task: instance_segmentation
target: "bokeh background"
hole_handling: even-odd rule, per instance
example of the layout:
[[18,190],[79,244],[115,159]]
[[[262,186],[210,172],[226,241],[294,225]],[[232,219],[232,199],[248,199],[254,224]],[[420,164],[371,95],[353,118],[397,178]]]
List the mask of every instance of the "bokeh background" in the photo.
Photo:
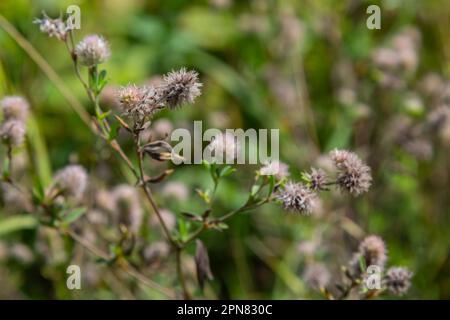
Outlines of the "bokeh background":
[[[112,56],[105,65],[111,84],[104,93],[103,105],[115,109],[113,88],[130,83],[145,84],[157,80],[157,76],[184,66],[197,70],[204,85],[201,96],[194,105],[177,111],[158,113],[162,130],[181,127],[191,128],[193,120],[202,120],[204,128],[276,128],[280,130],[281,160],[288,164],[293,179],[312,166],[327,165],[323,155],[336,147],[356,151],[372,167],[373,185],[368,193],[356,198],[333,191],[324,196],[319,210],[309,217],[287,214],[274,203],[250,213],[234,217],[225,232],[206,232],[201,238],[208,247],[214,279],[205,290],[205,297],[286,299],[323,298],[308,285],[304,270],[311,262],[319,262],[327,268],[333,281],[340,281],[340,266],[347,263],[364,234],[377,234],[384,239],[389,251],[389,265],[403,265],[414,271],[413,285],[405,299],[450,299],[450,128],[450,115],[430,128],[430,122],[441,115],[435,110],[450,105],[450,2],[445,0],[428,1],[288,0],[213,0],[171,1],[115,0],[101,1],[1,0],[0,12],[43,56],[89,113],[93,110],[73,72],[73,67],[63,44],[39,32],[33,21],[43,10],[55,18],[71,4],[81,7],[81,29],[75,34],[78,41],[86,34],[101,33],[110,43]],[[29,182],[38,179],[48,184],[54,171],[70,163],[82,163],[90,172],[93,191],[132,180],[113,153],[90,132],[55,85],[13,38],[0,27],[0,96],[19,94],[30,100],[32,116],[29,121],[26,150],[16,158],[15,166],[29,168]],[[122,298],[120,280],[111,276],[91,257],[50,232],[45,234],[27,220],[12,220],[20,204],[3,199],[0,209],[0,297],[33,299]],[[183,211],[201,210],[203,204],[194,190],[211,186],[210,178],[200,165],[176,167],[175,173],[155,190],[158,203],[175,217]],[[243,203],[257,166],[237,166],[238,171],[221,183],[218,191],[217,212],[225,212]],[[83,290],[68,291],[65,282],[67,264],[83,260]],[[381,30],[368,30],[366,9],[371,3],[381,6]],[[173,274],[161,264],[155,268],[154,278],[166,285],[173,283]],[[157,228],[149,228],[144,237],[149,246],[162,239]],[[154,293],[132,287],[131,292],[138,298],[158,298]],[[129,138],[118,138],[131,153]],[[187,257],[186,270],[192,269],[193,260]],[[149,164],[149,171],[160,169]]]

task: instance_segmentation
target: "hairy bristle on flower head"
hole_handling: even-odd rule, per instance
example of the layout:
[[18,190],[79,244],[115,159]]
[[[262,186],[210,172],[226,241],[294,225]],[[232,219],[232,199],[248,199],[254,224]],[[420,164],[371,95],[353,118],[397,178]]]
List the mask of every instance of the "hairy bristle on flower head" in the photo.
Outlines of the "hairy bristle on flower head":
[[26,131],[24,123],[22,121],[14,120],[9,120],[1,125],[0,130],[0,137],[4,143],[10,146],[19,146],[24,140],[25,135]]
[[107,41],[102,37],[98,35],[87,35],[82,41],[77,44],[75,51],[78,61],[83,65],[88,67],[92,67],[99,64],[105,62],[109,58],[110,54],[109,46]]
[[42,19],[35,18],[34,23],[39,25],[40,31],[46,34],[50,37],[54,37],[62,41],[66,40],[69,29],[65,22],[61,18],[53,19],[49,18],[44,11]]
[[390,267],[387,272],[384,280],[386,286],[390,293],[399,296],[406,294],[409,289],[411,285],[411,280],[413,273],[406,268],[400,267]]
[[0,101],[0,105],[4,115],[4,120],[14,120],[25,121],[27,117],[28,113],[29,105],[27,101],[23,97],[17,96],[6,96]]
[[71,196],[75,198],[81,197],[85,190],[87,185],[88,177],[86,170],[82,166],[78,165],[68,165],[56,173],[54,178],[55,184],[62,193],[67,196]]
[[345,190],[356,196],[362,193],[367,192],[371,185],[372,179],[370,168],[365,164],[362,161],[355,153],[344,150],[335,150],[330,153],[330,157],[334,163],[339,172],[337,179],[337,183],[342,190]]
[[285,210],[307,215],[311,213],[315,196],[316,196],[314,192],[303,184],[290,181],[288,181],[281,190],[278,191],[277,195],[277,199],[281,201]]
[[195,99],[201,94],[201,90],[202,84],[198,80],[198,73],[192,70],[188,71],[184,68],[177,71],[173,71],[164,76],[164,83],[161,89],[163,97],[167,106],[172,109],[179,107],[184,105],[193,103]]

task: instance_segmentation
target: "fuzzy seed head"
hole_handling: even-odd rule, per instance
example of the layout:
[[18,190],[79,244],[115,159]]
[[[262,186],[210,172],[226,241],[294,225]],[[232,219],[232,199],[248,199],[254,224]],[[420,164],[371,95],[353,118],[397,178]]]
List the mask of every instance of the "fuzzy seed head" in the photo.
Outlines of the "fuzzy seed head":
[[0,136],[2,141],[7,145],[13,147],[21,145],[24,141],[26,130],[24,123],[22,121],[14,120],[7,120],[0,128]]
[[60,190],[64,195],[69,196],[76,198],[80,198],[83,194],[87,186],[88,178],[87,172],[82,166],[78,165],[69,165],[56,173],[54,178],[55,184]]
[[198,82],[198,73],[192,70],[188,71],[184,68],[177,71],[173,71],[164,76],[164,83],[161,89],[162,91],[162,95],[168,107],[172,109],[182,106],[186,104],[192,104],[197,97],[200,96],[201,92],[202,83]]
[[75,52],[80,63],[85,66],[92,67],[99,64],[105,62],[109,58],[110,54],[109,46],[107,41],[102,37],[98,35],[89,35],[84,38],[75,48]]
[[345,190],[355,196],[368,191],[371,185],[372,179],[370,168],[365,164],[362,161],[355,153],[344,150],[335,150],[330,153],[330,157],[334,163],[339,172],[337,179],[337,183],[342,190]]
[[294,212],[306,215],[310,214],[312,210],[315,197],[315,193],[304,185],[300,183],[296,183],[291,181],[288,181],[283,188],[279,191],[277,195],[277,199],[281,201],[285,210]]
[[385,278],[385,282],[386,286],[390,293],[399,296],[406,294],[409,289],[411,285],[411,280],[413,273],[406,268],[400,267],[392,267],[388,269]]
[[4,118],[6,120],[14,120],[25,121],[28,115],[29,105],[27,101],[23,97],[17,96],[5,96],[0,102],[1,109],[3,110]]

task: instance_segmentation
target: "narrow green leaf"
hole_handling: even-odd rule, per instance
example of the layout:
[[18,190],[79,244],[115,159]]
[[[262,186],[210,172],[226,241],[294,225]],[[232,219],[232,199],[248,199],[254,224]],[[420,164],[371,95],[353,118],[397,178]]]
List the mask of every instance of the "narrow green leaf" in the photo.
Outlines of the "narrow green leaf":
[[63,217],[63,221],[68,224],[69,224],[75,221],[81,217],[82,215],[86,213],[86,208],[82,207],[81,207],[73,210]]
[[38,223],[38,221],[35,216],[29,215],[17,215],[19,216],[14,216],[4,219],[0,220],[0,236],[3,236],[9,233],[25,229],[31,229],[36,227]]

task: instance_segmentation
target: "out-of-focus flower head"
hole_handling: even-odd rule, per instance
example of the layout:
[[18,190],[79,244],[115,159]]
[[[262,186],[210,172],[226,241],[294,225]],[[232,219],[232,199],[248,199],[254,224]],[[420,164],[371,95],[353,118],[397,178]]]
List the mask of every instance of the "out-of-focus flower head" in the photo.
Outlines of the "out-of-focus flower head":
[[366,273],[366,270],[361,270],[361,261],[362,259],[366,268],[372,265],[377,266],[383,269],[387,260],[387,250],[384,241],[379,237],[374,235],[370,235],[365,238],[360,244],[357,252],[353,256],[350,262],[350,270],[353,275],[357,277],[362,274]]
[[289,176],[289,166],[286,164],[277,160],[272,160],[274,161],[266,162],[264,165],[259,171],[261,175],[273,175],[277,178],[275,179],[281,180]]
[[82,166],[78,165],[69,165],[57,172],[54,177],[54,182],[57,187],[63,194],[67,196],[71,196],[75,198],[80,198],[83,194],[87,186],[88,178],[87,172]]
[[129,185],[123,184],[119,185],[112,190],[112,197],[114,201],[114,210],[117,214],[118,222],[119,224],[123,224],[128,227],[132,231],[136,233],[140,228],[142,224],[143,216],[143,211],[140,203],[138,194],[135,188]]
[[308,285],[313,288],[318,290],[324,288],[329,284],[331,277],[330,273],[326,267],[322,264],[318,263],[311,263],[313,264],[308,264],[303,274],[303,278]]
[[110,54],[109,45],[107,41],[101,36],[97,35],[87,35],[82,41],[78,43],[75,49],[75,53],[79,62],[83,65],[88,67],[92,67],[104,62],[109,58]]
[[17,96],[6,96],[0,101],[0,105],[4,115],[4,120],[12,120],[25,121],[28,115],[29,105],[27,101],[23,97]]
[[235,135],[229,132],[222,133],[222,132],[214,136],[212,141],[206,148],[212,153],[210,154],[214,153],[214,159],[212,159],[212,162],[215,162],[216,159],[220,163],[222,159],[224,163],[229,163],[236,159],[241,150],[240,144]]
[[26,131],[24,123],[22,121],[14,120],[9,120],[1,125],[0,130],[0,136],[2,141],[7,145],[14,147],[18,146],[22,144],[24,140]]

